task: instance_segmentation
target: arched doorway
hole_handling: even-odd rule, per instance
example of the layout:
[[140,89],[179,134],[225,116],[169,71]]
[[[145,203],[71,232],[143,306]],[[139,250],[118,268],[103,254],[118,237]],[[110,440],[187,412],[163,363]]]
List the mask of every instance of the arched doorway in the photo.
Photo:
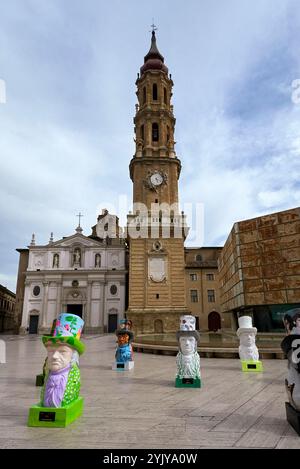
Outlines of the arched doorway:
[[35,315],[31,314],[29,320],[29,334],[36,334],[38,333],[38,329],[39,315]]
[[215,332],[221,329],[221,317],[219,313],[215,311],[212,311],[208,316],[208,327],[209,331],[213,331]]
[[157,333],[163,333],[163,321],[160,319],[156,319],[154,322],[154,332]]
[[118,326],[118,314],[113,313],[109,313],[108,316],[108,333],[113,333],[117,330]]

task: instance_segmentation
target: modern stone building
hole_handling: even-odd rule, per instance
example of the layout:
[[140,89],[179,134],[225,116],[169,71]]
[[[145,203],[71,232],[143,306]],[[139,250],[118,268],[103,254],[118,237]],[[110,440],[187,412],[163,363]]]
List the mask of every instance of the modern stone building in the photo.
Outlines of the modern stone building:
[[269,332],[283,329],[282,318],[287,310],[300,307],[300,207],[293,209],[235,223],[219,257],[220,293],[221,312],[230,315],[233,329],[237,327],[237,317],[242,314],[249,314],[253,316],[255,326],[262,332]]
[[61,311],[77,314],[85,320],[85,333],[98,333],[108,331],[113,332],[117,327],[118,320],[124,316],[126,305],[126,247],[124,239],[117,236],[113,238],[104,235],[108,230],[108,225],[115,226],[118,234],[118,219],[104,211],[98,218],[98,223],[93,228],[92,236],[83,236],[80,224],[73,235],[54,241],[52,235],[47,245],[37,245],[33,236],[32,242],[28,248],[19,250],[20,254],[19,279],[17,291],[18,309],[22,311],[20,333],[42,333],[49,332],[53,321]]
[[8,333],[6,332],[12,333],[16,332],[16,328],[17,324],[15,309],[16,298],[16,294],[12,292],[5,287],[0,284],[0,332],[3,333]]
[[230,328],[231,324],[228,315],[221,315],[219,278],[218,267],[218,258],[222,249],[221,247],[205,247],[199,248],[185,247],[185,274],[186,288],[187,306],[191,314],[195,315],[197,329],[215,331],[226,328]]

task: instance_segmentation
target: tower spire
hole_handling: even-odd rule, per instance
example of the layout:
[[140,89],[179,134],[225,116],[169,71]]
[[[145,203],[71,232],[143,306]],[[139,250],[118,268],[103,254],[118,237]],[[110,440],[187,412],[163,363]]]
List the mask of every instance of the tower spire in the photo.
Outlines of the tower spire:
[[149,51],[145,57],[144,56],[144,60],[145,64],[148,60],[153,59],[157,59],[163,62],[164,62],[164,58],[157,48],[155,30],[156,32],[157,28],[154,24],[151,25],[152,29],[151,44]]

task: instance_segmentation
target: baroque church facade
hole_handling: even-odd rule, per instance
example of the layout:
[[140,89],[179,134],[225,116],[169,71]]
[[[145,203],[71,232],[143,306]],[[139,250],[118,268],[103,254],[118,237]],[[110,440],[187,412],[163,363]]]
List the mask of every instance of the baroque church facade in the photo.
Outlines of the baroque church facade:
[[83,236],[80,224],[73,235],[54,241],[52,234],[47,245],[37,245],[33,236],[31,243],[27,250],[19,250],[21,257],[26,255],[26,262],[22,261],[23,278],[17,287],[17,296],[22,299],[22,305],[20,333],[48,333],[53,321],[61,311],[77,314],[85,320],[85,333],[92,333],[113,332],[117,327],[118,321],[124,317],[126,293],[126,244],[123,238],[119,238],[117,231],[114,238],[105,236],[106,228],[112,217],[114,225],[118,227],[118,220],[116,216],[111,215],[106,211],[102,212],[90,236]]

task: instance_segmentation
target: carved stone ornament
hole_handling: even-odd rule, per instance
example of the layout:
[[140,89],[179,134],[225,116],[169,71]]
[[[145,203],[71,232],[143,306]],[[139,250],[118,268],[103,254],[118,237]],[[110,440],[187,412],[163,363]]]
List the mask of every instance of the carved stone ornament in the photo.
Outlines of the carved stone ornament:
[[157,282],[163,282],[166,278],[166,261],[165,257],[150,257],[148,262],[149,270],[149,277],[152,281]]

